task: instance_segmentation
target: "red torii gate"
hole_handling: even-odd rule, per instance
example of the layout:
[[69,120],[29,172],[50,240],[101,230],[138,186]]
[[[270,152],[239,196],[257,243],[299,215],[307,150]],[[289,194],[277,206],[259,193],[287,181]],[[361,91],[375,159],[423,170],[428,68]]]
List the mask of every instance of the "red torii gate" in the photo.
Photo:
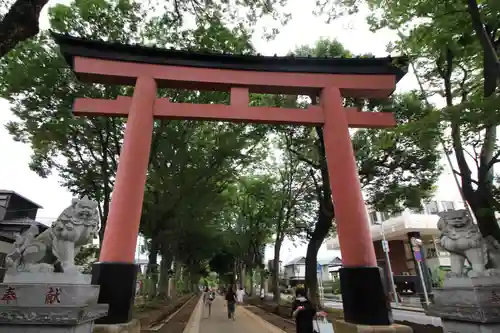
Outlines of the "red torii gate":
[[[402,58],[311,58],[273,57],[194,53],[86,40],[65,35],[52,34],[66,60],[78,78],[85,82],[108,84],[135,85],[133,97],[120,97],[115,100],[77,98],[74,105],[75,115],[128,117],[99,263],[93,269],[93,283],[101,285],[99,302],[110,304],[109,314],[99,323],[123,323],[129,321],[133,302],[136,274],[134,259],[149,158],[154,118],[171,119],[214,120],[238,122],[309,125],[324,125],[324,139],[343,264],[340,274],[345,320],[352,323],[370,325],[388,325],[392,323],[392,315],[381,273],[377,265],[365,205],[362,195],[348,127],[367,128],[383,128],[397,125],[392,113],[359,112],[356,108],[343,108],[343,97],[386,98],[393,92],[396,82],[405,74],[406,60]],[[166,98],[157,98],[156,93],[158,87],[230,91],[230,105],[172,103]],[[275,93],[320,96],[320,105],[302,109],[249,106],[249,92],[256,93]]]

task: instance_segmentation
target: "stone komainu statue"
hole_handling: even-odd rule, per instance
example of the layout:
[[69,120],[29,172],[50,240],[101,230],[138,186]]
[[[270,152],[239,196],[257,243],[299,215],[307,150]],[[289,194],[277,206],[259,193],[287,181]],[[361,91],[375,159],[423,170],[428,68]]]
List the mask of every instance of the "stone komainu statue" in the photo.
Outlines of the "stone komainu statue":
[[50,228],[39,234],[38,227],[34,225],[26,232],[21,236],[16,234],[16,239],[13,250],[6,256],[6,264],[8,268],[13,268],[30,271],[29,267],[45,264],[52,265],[55,272],[61,272],[70,271],[76,269],[74,263],[74,258],[79,251],[81,247],[91,242],[98,230],[99,223],[98,206],[97,202],[90,200],[87,196],[82,199],[73,199],[71,205],[64,210]]
[[496,240],[491,237],[483,238],[477,226],[473,221],[466,210],[456,210],[439,213],[440,219],[438,223],[438,228],[441,232],[439,243],[446,250],[450,252],[451,268],[451,275],[457,277],[464,276],[464,264],[466,259],[470,264],[472,269],[468,272],[469,277],[486,276],[496,274],[499,267],[500,269],[500,246]]

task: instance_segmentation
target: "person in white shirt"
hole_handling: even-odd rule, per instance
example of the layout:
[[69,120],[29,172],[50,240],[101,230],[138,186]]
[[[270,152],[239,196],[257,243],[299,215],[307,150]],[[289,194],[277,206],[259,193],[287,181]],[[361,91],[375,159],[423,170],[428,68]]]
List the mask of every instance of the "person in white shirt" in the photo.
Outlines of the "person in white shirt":
[[245,292],[243,288],[241,286],[240,289],[236,292],[237,300],[238,303],[241,304],[243,303]]

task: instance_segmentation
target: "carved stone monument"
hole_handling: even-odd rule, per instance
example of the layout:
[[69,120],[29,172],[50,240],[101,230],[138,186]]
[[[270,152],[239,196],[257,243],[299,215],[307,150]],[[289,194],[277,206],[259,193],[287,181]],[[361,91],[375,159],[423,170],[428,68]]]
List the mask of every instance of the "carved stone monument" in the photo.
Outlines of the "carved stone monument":
[[[443,288],[435,288],[434,304],[428,308],[428,314],[441,317],[445,333],[487,333],[500,332],[500,276],[498,268],[500,267],[500,246],[494,238],[483,238],[478,228],[474,223],[466,210],[459,210],[441,213],[438,227],[441,232],[439,243],[445,250],[450,251],[451,271],[447,276],[443,284]],[[465,260],[470,264],[470,269],[465,268]]]
[[17,235],[14,247],[6,258],[7,271],[4,279],[4,283],[0,284],[0,333],[19,333],[51,332],[58,333],[91,333],[94,320],[107,314],[108,304],[97,304],[100,286],[90,285],[90,276],[81,273],[79,267],[75,266],[74,259],[81,247],[91,242],[98,229],[99,221],[96,202],[86,198],[80,199],[73,199],[71,205],[63,211],[50,228],[40,234],[35,224],[22,235]]

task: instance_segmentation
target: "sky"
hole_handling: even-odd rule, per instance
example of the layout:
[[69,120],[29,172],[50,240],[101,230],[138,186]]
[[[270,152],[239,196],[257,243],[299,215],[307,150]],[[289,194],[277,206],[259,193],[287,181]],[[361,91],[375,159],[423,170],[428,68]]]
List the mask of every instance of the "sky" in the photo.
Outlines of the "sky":
[[[289,0],[289,4],[285,10],[292,13],[292,20],[280,30],[280,34],[272,41],[260,40],[258,32],[254,38],[253,42],[258,52],[265,55],[284,55],[301,45],[310,44],[321,38],[335,38],[354,54],[372,53],[376,56],[387,56],[386,46],[389,42],[397,40],[396,33],[389,31],[370,32],[364,18],[368,11],[363,11],[357,15],[338,19],[330,24],[326,24],[324,18],[316,17],[311,13],[316,0]],[[39,212],[37,218],[40,222],[49,223],[55,219],[62,210],[70,204],[72,196],[67,190],[59,185],[59,179],[57,175],[53,175],[45,179],[41,178],[29,169],[31,150],[30,145],[14,142],[4,127],[7,121],[15,119],[6,101],[0,99],[0,156],[4,157],[4,162],[0,164],[0,189],[13,190],[43,206]],[[299,256],[305,255],[305,245],[285,242],[280,257],[285,263]],[[397,91],[404,91],[418,88],[415,76],[409,73],[398,84]],[[445,190],[444,196],[448,196],[446,192],[451,191],[454,197],[457,192],[450,175],[445,174],[440,181],[440,189]],[[322,259],[340,255],[337,251],[328,251],[325,244],[319,251],[318,258]],[[47,6],[42,13],[40,20],[42,28],[47,27]],[[266,254],[266,259],[272,259],[272,249],[267,249]],[[49,6],[59,3],[68,1],[49,1]],[[266,25],[265,20],[258,27]]]

